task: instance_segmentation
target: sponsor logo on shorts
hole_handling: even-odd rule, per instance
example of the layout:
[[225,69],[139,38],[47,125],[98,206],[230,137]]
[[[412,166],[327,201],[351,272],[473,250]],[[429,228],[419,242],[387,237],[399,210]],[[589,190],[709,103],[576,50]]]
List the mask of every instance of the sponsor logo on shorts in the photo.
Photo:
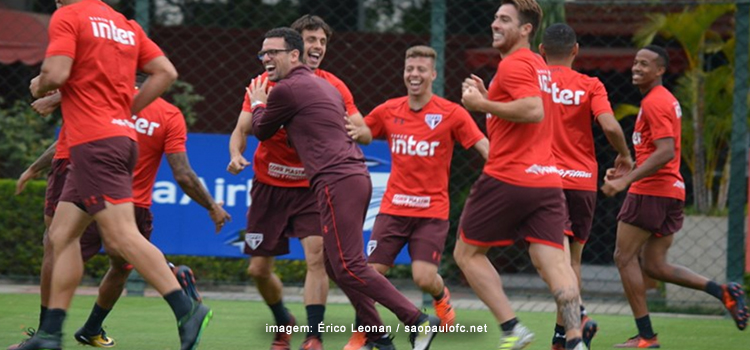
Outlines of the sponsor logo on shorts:
[[376,248],[377,246],[377,241],[375,240],[369,240],[367,246],[367,256],[370,256]]
[[429,196],[414,196],[402,194],[395,194],[393,197],[392,204],[401,206],[421,208],[429,208],[431,199]]
[[425,121],[428,126],[433,130],[439,125],[442,120],[443,116],[440,114],[426,114],[425,117]]
[[246,233],[245,237],[245,241],[248,246],[253,250],[255,250],[259,247],[263,240],[263,234],[259,233]]
[[685,190],[685,186],[684,182],[677,180],[673,185],[673,187],[674,187]]
[[290,180],[305,180],[306,176],[303,167],[293,167],[271,162],[268,167],[268,174],[273,177],[278,178]]
[[558,170],[556,166],[547,166],[535,164],[533,164],[528,168],[524,171],[528,174],[540,175],[557,174],[561,174],[560,170]]
[[593,177],[592,173],[580,170],[575,170],[571,169],[567,170],[559,169],[558,170],[559,173],[562,178],[591,178]]

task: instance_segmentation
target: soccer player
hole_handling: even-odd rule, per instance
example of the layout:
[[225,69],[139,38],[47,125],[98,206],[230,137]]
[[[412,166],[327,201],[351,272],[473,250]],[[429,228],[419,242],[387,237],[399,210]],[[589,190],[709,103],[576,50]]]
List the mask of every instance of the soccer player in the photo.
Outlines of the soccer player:
[[[150,209],[152,201],[152,190],[161,159],[165,153],[175,179],[186,194],[208,210],[218,232],[230,216],[211,196],[203,186],[190,166],[187,156],[185,145],[187,133],[183,115],[176,107],[159,98],[131,119],[138,134],[139,148],[139,158],[134,172],[135,214],[138,227],[141,234],[149,240],[151,234],[153,218]],[[110,268],[100,284],[99,295],[87,322],[75,335],[75,339],[82,344],[97,347],[111,347],[115,345],[114,339],[108,337],[102,328],[102,324],[121,294],[132,267],[119,257],[110,256]],[[51,164],[53,165],[48,177],[45,219],[51,220],[67,175],[68,153],[62,138],[47,151],[31,165],[19,179],[17,186],[19,194],[27,181],[35,177]],[[100,235],[94,223],[87,228],[80,241],[83,261],[87,261],[100,251],[102,244]],[[180,272],[177,277],[187,294],[197,301],[201,299],[194,285],[192,271],[186,266],[179,266]],[[44,254],[41,280],[42,300],[42,311],[48,303],[49,271],[52,266],[52,255]],[[42,98],[57,100],[56,105],[43,100],[34,101],[35,110],[42,114],[47,114],[59,105],[60,95],[56,94]],[[50,248],[45,236],[45,252]],[[43,310],[40,324],[43,318]]]
[[[54,259],[49,307],[39,331],[21,349],[60,349],[62,345],[62,325],[75,290],[82,277],[83,268],[79,239],[86,227],[93,221],[97,222],[108,251],[129,261],[147,281],[165,297],[177,319],[182,349],[195,349],[212,314],[209,308],[190,299],[182,290],[172,271],[164,263],[164,255],[138,232],[134,215],[132,188],[132,172],[137,156],[136,131],[128,125],[130,118],[159,96],[176,79],[177,74],[172,64],[134,21],[130,21],[103,2],[96,0],[61,0],[62,6],[52,16],[49,28],[50,41],[40,75],[31,81],[30,90],[35,99],[59,88],[62,95],[61,103],[66,129],[65,135],[72,165],[49,230]],[[150,75],[137,95],[133,96],[136,68]]]
[[[582,74],[571,69],[578,52],[578,46],[575,31],[566,24],[557,23],[552,25],[545,30],[539,51],[546,60],[552,76],[551,85],[553,103],[547,114],[553,119],[555,131],[553,135],[552,149],[560,173],[568,210],[565,232],[569,237],[565,242],[570,254],[571,264],[576,275],[579,289],[581,285],[581,259],[585,243],[589,237],[596,203],[598,170],[592,130],[594,121],[600,125],[609,142],[618,153],[615,162],[616,168],[623,173],[632,170],[633,162],[622,129],[613,114],[605,88],[599,79]],[[587,316],[585,309],[581,304],[581,318],[583,341],[590,349],[590,343],[597,330],[597,323]],[[552,343],[552,350],[560,350],[565,348],[565,330],[559,313]]]
[[[612,196],[631,186],[618,216],[617,238],[614,257],[639,333],[615,348],[656,348],[660,346],[652,327],[646,302],[646,293],[641,268],[651,278],[697,290],[702,290],[720,300],[729,311],[738,329],[743,330],[747,327],[748,315],[742,285],[732,282],[721,285],[682,266],[671,264],[667,261],[667,253],[674,239],[674,234],[682,227],[685,190],[683,179],[680,173],[681,109],[678,101],[662,84],[662,77],[669,65],[668,53],[664,48],[650,44],[637,52],[632,66],[632,83],[642,92],[643,98],[632,137],[636,155],[636,168],[625,175],[616,174],[614,169],[609,169],[602,190],[605,195]],[[639,263],[639,253],[643,260]]]
[[371,328],[368,334],[369,347],[384,340],[390,342],[374,305],[374,300],[393,311],[407,326],[422,327],[422,332],[412,332],[410,340],[414,349],[428,349],[436,333],[440,319],[422,313],[383,276],[366,264],[363,251],[362,228],[372,190],[372,186],[362,152],[346,132],[344,116],[346,112],[341,94],[329,83],[316,77],[313,72],[302,63],[303,41],[299,33],[289,28],[276,28],[266,33],[259,55],[268,74],[268,79],[277,83],[270,93],[266,93],[266,84],[257,78],[251,85],[249,93],[252,103],[252,133],[261,141],[271,138],[283,126],[291,145],[298,153],[317,199],[321,215],[326,270],[329,276],[346,294],[362,319],[362,325]]
[[[459,105],[433,94],[432,84],[437,75],[435,68],[436,51],[428,46],[413,46],[406,51],[403,77],[408,96],[391,99],[376,107],[365,119],[366,126],[358,127],[352,124],[347,125],[350,134],[357,142],[361,137],[366,145],[371,138],[388,139],[392,154],[392,167],[386,191],[368,243],[368,263],[384,275],[393,264],[398,253],[408,242],[414,283],[433,297],[433,304],[442,326],[454,324],[455,314],[450,302],[450,293],[439,274],[438,269],[449,227],[448,217],[449,211],[448,181],[454,145],[457,141],[465,148],[474,147],[486,160],[489,143],[467,111]],[[354,334],[347,349],[357,350],[364,345],[365,334]],[[363,339],[361,344],[355,338]]]
[[[312,326],[300,349],[307,350],[322,349],[322,337],[316,325],[323,322],[329,283],[323,262],[323,240],[320,228],[320,213],[315,195],[310,189],[310,185],[296,151],[288,145],[286,131],[282,130],[270,139],[260,142],[254,154],[253,170],[255,175],[250,193],[252,202],[248,211],[246,239],[244,251],[250,255],[248,270],[264,300],[271,310],[278,325],[294,324],[295,320],[283,305],[282,282],[273,271],[274,257],[289,253],[288,242],[289,237],[299,238],[304,250],[307,267],[304,289],[304,301],[306,306],[308,325]],[[304,42],[304,64],[313,71],[315,75],[331,83],[344,98],[347,116],[359,125],[365,125],[356,106],[351,92],[341,80],[331,73],[319,68],[326,53],[327,46],[333,31],[321,17],[310,15],[304,15],[295,21],[290,27],[300,33]],[[246,138],[252,134],[251,116],[252,104],[246,93],[236,127],[231,135],[229,148],[231,160],[227,170],[233,174],[237,174],[250,164],[243,156],[246,146]],[[280,331],[275,336],[271,349],[278,350],[289,349],[291,335]],[[259,79],[265,80],[269,74],[265,73]]]
[[551,147],[553,136],[553,119],[547,112],[552,108],[550,73],[542,58],[530,51],[530,43],[541,21],[542,11],[535,0],[504,0],[495,15],[492,25],[493,47],[499,50],[502,58],[488,91],[478,77],[471,77],[464,81],[462,102],[468,110],[487,113],[487,127],[490,143],[489,158],[480,177],[472,188],[459,224],[459,236],[453,256],[476,294],[491,310],[501,327],[500,349],[522,349],[533,339],[533,333],[519,322],[502,288],[500,276],[485,255],[491,246],[511,246],[518,238],[529,242],[529,253],[534,265],[550,288],[563,318],[566,332],[566,349],[586,349],[581,338],[579,292],[574,273],[564,251],[565,204],[561,181]]

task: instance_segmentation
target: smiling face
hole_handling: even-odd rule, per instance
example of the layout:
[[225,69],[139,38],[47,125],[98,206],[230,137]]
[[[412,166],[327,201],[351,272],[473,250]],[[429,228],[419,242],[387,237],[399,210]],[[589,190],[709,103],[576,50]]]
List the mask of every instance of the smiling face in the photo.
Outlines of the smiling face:
[[284,39],[280,37],[273,37],[269,38],[266,38],[263,42],[261,53],[265,53],[260,57],[268,75],[268,79],[273,82],[277,82],[285,77],[293,67],[297,65],[299,58],[299,52],[295,50],[290,51],[286,48]]
[[318,69],[325,55],[328,41],[325,31],[321,28],[314,30],[302,30],[301,35],[303,39],[305,49],[304,60],[306,66],[313,70]]
[[657,53],[646,49],[640,49],[637,53],[632,66],[632,84],[636,86],[643,91],[648,90],[656,85],[660,84],[660,81],[665,69],[661,63],[660,65],[660,58]]
[[521,25],[519,17],[519,13],[515,6],[510,4],[501,5],[495,15],[494,20],[491,25],[493,37],[492,44],[493,48],[497,49],[502,53],[506,53],[510,51],[522,40],[529,41],[527,39],[531,29],[531,24],[525,24]]
[[434,68],[435,61],[431,58],[425,57],[409,57],[405,59],[404,80],[409,96],[421,96],[432,93],[432,84],[436,77],[437,73]]

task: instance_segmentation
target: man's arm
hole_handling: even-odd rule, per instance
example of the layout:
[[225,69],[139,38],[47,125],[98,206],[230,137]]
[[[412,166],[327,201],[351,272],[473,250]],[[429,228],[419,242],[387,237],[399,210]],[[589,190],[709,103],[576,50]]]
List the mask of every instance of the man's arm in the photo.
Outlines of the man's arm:
[[241,111],[238,118],[237,124],[230,137],[229,146],[230,162],[227,168],[227,171],[235,175],[242,171],[247,166],[251,163],[244,158],[243,154],[246,149],[247,137],[252,134],[252,114],[249,112]]
[[608,113],[604,113],[597,116],[596,120],[597,120],[610,144],[619,154],[615,160],[615,172],[619,177],[628,173],[633,167],[633,161],[625,139],[624,134],[620,125],[612,114]]
[[209,211],[209,214],[216,227],[216,232],[219,232],[224,223],[231,220],[231,216],[223,209],[220,203],[216,203],[200,181],[190,165],[186,152],[178,152],[176,153],[167,154],[167,160],[172,170],[174,178],[185,193],[199,204]]
[[358,112],[346,117],[346,126],[349,136],[356,142],[363,145],[369,145],[373,140],[372,133],[370,129],[366,124],[363,117],[362,117],[361,113]]
[[668,137],[655,140],[654,144],[656,148],[653,154],[646,159],[641,165],[625,175],[620,177],[616,177],[611,169],[607,171],[607,176],[605,176],[605,182],[601,189],[604,194],[608,196],[612,196],[626,189],[632,183],[655,173],[675,157],[674,138]]
[[45,58],[43,62],[40,75],[31,80],[30,91],[33,97],[40,98],[49,92],[60,88],[67,80],[69,78],[73,62],[73,58],[61,55],[56,55]]
[[25,188],[26,183],[34,178],[38,177],[42,172],[50,167],[55,154],[57,141],[55,141],[35,161],[22,173],[17,181],[15,194],[17,195],[21,193]]
[[488,159],[489,149],[489,143],[488,139],[485,137],[474,144],[473,148],[477,150],[484,159],[485,161]]
[[[252,111],[252,129],[253,133],[258,140],[264,141],[270,138],[280,129],[282,125],[293,117],[295,113],[296,104],[291,101],[296,101],[296,97],[290,87],[284,84],[277,84],[267,95],[263,84],[258,85],[252,84],[250,94],[252,97],[251,101],[261,103]],[[268,102],[267,106],[263,104]]]
[[522,98],[508,102],[502,102],[492,101],[484,97],[477,87],[469,86],[465,86],[462,98],[462,103],[468,110],[478,112],[489,113],[498,117],[512,122],[521,123],[538,123],[542,121],[544,116],[543,100],[538,96],[533,96]]
[[54,91],[54,92],[41,98],[34,100],[31,105],[32,109],[41,115],[46,116],[52,113],[56,109],[60,106],[61,102],[61,94],[58,89]]
[[142,71],[150,75],[142,85],[133,99],[131,106],[131,110],[132,114],[136,114],[164,93],[178,77],[178,73],[170,60],[164,56],[159,56],[150,61],[142,67]]

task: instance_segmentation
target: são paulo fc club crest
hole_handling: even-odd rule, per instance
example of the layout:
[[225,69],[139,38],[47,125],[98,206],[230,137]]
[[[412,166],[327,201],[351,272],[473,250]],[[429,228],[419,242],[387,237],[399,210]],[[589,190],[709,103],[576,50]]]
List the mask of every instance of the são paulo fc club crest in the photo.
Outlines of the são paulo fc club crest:
[[259,233],[246,233],[245,237],[245,241],[248,246],[253,250],[257,249],[262,242],[263,240],[263,234]]
[[370,256],[377,246],[377,241],[375,240],[370,240],[367,245],[367,256]]
[[425,117],[425,121],[428,126],[433,130],[439,125],[442,120],[442,115],[440,114],[426,114]]

